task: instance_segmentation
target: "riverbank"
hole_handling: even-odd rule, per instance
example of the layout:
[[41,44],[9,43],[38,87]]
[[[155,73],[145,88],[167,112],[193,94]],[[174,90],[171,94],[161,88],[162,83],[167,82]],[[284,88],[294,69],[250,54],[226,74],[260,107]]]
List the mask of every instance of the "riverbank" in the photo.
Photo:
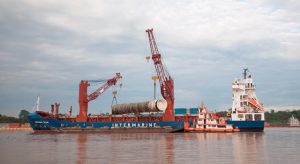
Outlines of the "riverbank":
[[25,127],[27,128],[14,128],[2,127],[1,129],[0,127],[0,131],[33,131],[33,129],[31,128]]
[[274,125],[272,126],[265,126],[265,128],[300,128],[300,126],[296,126],[282,125]]
[[26,124],[14,123],[0,123],[0,131],[33,131],[30,125],[31,124],[25,123]]

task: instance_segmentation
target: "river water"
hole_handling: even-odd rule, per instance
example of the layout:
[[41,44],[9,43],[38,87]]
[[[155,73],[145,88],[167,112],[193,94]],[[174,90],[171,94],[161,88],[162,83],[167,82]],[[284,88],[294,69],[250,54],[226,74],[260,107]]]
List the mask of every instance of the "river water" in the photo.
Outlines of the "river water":
[[9,163],[13,164],[24,163],[36,164],[45,163],[76,163],[80,164],[85,163],[139,163],[176,163],[180,164],[201,163],[234,163],[238,164],[257,163],[281,163],[300,163],[300,128],[266,128],[264,132],[219,133],[189,133],[167,134],[150,134],[144,133],[124,134],[32,134],[28,132],[0,132],[0,163],[3,164]]

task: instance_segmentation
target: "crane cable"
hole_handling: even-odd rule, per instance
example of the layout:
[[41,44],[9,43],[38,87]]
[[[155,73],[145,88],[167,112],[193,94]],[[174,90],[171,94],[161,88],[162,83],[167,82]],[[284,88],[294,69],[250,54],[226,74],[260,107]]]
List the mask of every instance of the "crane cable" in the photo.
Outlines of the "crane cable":
[[112,88],[113,91],[112,92],[113,97],[112,101],[111,106],[112,107],[115,101],[115,104],[119,104],[117,102],[117,96],[116,98],[117,93],[117,89],[119,85],[120,89],[122,88],[122,84],[121,79],[116,83],[118,84],[113,85]]

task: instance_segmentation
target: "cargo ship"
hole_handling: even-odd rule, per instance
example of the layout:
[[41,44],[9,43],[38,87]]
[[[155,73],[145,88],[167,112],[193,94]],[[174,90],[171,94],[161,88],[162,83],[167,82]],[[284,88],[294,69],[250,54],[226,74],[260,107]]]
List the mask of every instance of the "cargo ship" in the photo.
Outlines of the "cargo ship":
[[[200,108],[184,108],[174,109],[174,82],[162,61],[161,55],[157,47],[153,33],[153,29],[147,29],[146,32],[148,36],[150,45],[151,55],[146,57],[148,61],[152,59],[154,64],[160,87],[160,91],[162,98],[143,102],[123,104],[112,104],[112,109],[111,114],[93,115],[88,114],[88,104],[97,98],[110,87],[116,86],[122,77],[120,73],[116,73],[113,78],[102,80],[81,80],[79,87],[79,114],[72,117],[72,108],[71,106],[68,114],[59,114],[59,108],[60,104],[56,103],[52,104],[50,112],[41,111],[38,107],[39,103],[37,100],[36,111],[28,115],[29,122],[34,132],[50,132],[61,133],[84,132],[117,133],[127,132],[144,133],[161,133],[182,132],[186,131],[186,127],[193,127],[199,118]],[[255,90],[251,77],[246,77],[242,80],[235,80],[233,86],[233,104],[231,112],[231,118],[226,119],[226,123],[230,124],[233,128],[241,131],[256,130],[263,130],[264,116],[262,110],[262,106],[257,101],[254,90]],[[103,82],[105,83],[92,93],[88,94],[88,87],[93,83],[98,83]],[[113,91],[113,103],[116,98],[117,91]],[[255,109],[250,112],[249,109]]]
[[208,109],[203,103],[199,109],[198,114],[196,121],[190,127],[190,123],[186,123],[184,127],[184,132],[229,132],[252,131],[264,131],[264,119],[265,121],[263,106],[258,100],[255,93],[256,88],[253,82],[251,75],[248,75],[248,69],[244,69],[243,76],[245,77],[242,79],[237,79],[233,81],[232,86],[232,106],[231,110],[227,113],[227,117],[222,117],[214,113],[209,113]]
[[[193,122],[196,116],[188,114],[174,117],[174,121],[164,120],[164,114],[166,107],[166,102],[163,98],[159,100],[155,100],[144,102],[137,103],[123,104],[114,105],[112,109],[113,114],[107,115],[91,115],[87,116],[87,121],[79,121],[80,117],[80,114],[74,117],[69,114],[64,114],[66,115],[59,114],[59,104],[56,103],[52,105],[52,112],[37,111],[30,113],[28,117],[32,128],[33,128],[34,132],[40,133],[41,132],[67,133],[78,132],[91,132],[114,133],[130,132],[139,133],[161,133],[179,132],[183,131],[183,127],[185,122]],[[133,110],[134,111],[143,111],[138,114],[134,114]],[[131,112],[127,114],[122,114],[125,112]]]
[[237,79],[233,81],[232,86],[232,107],[230,112],[229,113],[230,119],[229,117],[226,121],[227,123],[232,125],[234,129],[235,128],[239,128],[242,131],[262,131],[264,130],[264,126],[265,118],[263,104],[259,102],[259,101],[256,95],[256,86],[253,82],[252,76],[250,74],[248,75],[249,70],[246,67],[243,72],[243,79]]
[[[117,73],[113,78],[105,80],[105,84],[92,93],[88,95],[88,87],[93,83],[102,81],[104,80],[81,80],[79,87],[79,113],[76,117],[71,117],[71,108],[69,115],[59,115],[59,104],[57,103],[51,105],[51,112],[37,111],[28,115],[30,124],[35,132],[83,132],[144,132],[174,132],[183,131],[184,122],[193,122],[196,116],[187,115],[179,116],[175,116],[174,111],[174,83],[172,78],[164,65],[153,34],[153,29],[147,29],[146,31],[149,41],[151,56],[145,57],[148,61],[152,59],[156,71],[156,75],[159,82],[162,99],[136,103],[120,104],[112,105],[112,113],[109,115],[88,115],[88,103],[95,99],[111,86],[115,86],[122,77],[120,73]],[[116,91],[114,91],[113,94],[115,100]]]

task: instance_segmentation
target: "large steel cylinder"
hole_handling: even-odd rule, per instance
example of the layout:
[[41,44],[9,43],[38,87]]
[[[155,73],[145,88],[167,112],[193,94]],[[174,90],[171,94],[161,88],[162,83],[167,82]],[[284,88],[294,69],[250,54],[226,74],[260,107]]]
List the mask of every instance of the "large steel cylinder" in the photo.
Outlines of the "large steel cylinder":
[[148,112],[152,112],[165,111],[167,107],[167,101],[163,99],[158,99],[160,100],[155,100],[143,102],[137,103],[121,104],[113,105],[112,108],[112,114],[115,115],[120,114],[137,113]]

